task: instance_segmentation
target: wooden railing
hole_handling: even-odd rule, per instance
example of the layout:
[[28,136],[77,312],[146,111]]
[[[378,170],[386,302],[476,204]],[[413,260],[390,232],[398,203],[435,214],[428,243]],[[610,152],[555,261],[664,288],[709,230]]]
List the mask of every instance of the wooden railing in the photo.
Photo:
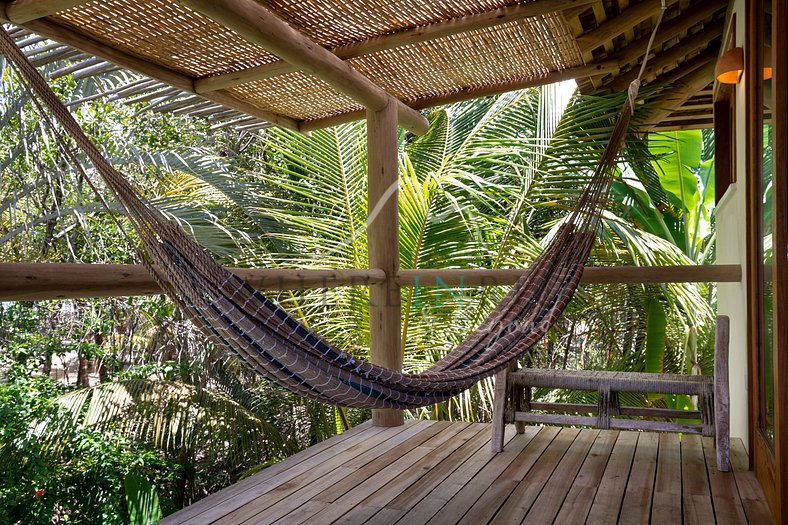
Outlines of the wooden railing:
[[[162,291],[142,265],[89,264],[9,263],[0,263],[0,301],[130,296],[158,294]],[[260,290],[318,289],[345,286],[366,286],[385,283],[385,271],[378,269],[316,270],[231,268],[232,271]],[[585,284],[689,282],[741,282],[741,269],[740,265],[709,265],[705,266],[666,266],[644,267],[625,266],[607,267],[585,267],[581,282]],[[397,271],[396,280],[400,286],[439,287],[505,286],[513,284],[525,269],[418,269]]]

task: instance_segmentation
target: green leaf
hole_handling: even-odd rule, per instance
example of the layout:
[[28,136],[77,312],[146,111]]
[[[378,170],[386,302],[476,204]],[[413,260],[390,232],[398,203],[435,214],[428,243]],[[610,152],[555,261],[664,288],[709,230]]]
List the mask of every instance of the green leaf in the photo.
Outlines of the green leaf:
[[130,521],[130,525],[150,525],[162,519],[162,514],[157,493],[155,487],[141,474],[135,471],[131,471],[126,476],[124,480],[124,485]]
[[647,314],[646,347],[646,364],[645,371],[649,373],[664,373],[664,361],[667,338],[667,317],[663,307],[658,299],[650,296],[646,301],[645,309]]
[[656,134],[649,137],[649,150],[658,158],[654,162],[663,189],[676,199],[676,204],[682,206],[691,213],[696,209],[700,196],[698,188],[698,180],[694,174],[701,162],[702,144],[702,130],[688,130]]
[[700,167],[699,177],[703,188],[703,192],[702,209],[704,217],[707,221],[710,221],[710,214],[715,205],[715,194],[714,159],[710,159],[703,162]]

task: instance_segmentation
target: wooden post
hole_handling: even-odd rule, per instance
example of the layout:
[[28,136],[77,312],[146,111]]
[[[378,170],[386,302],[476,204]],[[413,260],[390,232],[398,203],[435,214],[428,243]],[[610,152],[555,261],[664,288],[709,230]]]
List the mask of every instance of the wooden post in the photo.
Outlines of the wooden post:
[[507,386],[508,369],[504,369],[497,373],[495,377],[492,421],[491,450],[494,453],[502,453],[506,420],[505,414],[509,390]]
[[[384,283],[370,285],[370,356],[372,363],[396,370],[402,370],[401,325],[401,295],[397,277],[399,268],[398,203],[397,106],[390,101],[382,110],[368,110],[367,116],[368,138],[368,251],[370,268],[382,269],[386,276]],[[402,410],[373,410],[373,424],[377,426],[398,426],[404,423]]]
[[717,319],[715,339],[714,384],[714,402],[716,443],[716,453],[718,470],[727,472],[730,468],[730,417],[729,368],[729,326],[730,322],[728,316],[720,315]]

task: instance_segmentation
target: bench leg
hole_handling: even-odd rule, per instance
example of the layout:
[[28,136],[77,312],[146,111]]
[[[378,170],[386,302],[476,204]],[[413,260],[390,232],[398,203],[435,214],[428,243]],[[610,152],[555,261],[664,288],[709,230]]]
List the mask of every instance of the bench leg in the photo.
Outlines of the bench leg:
[[[519,385],[509,384],[507,394],[510,400],[510,405],[512,412],[512,418],[516,412],[530,409],[530,395],[531,391],[530,387],[525,388]],[[521,421],[514,421],[517,434],[524,434],[525,422]],[[516,372],[518,367],[516,363],[509,367],[509,372]]]
[[507,381],[508,369],[505,369],[496,374],[495,378],[493,408],[492,427],[491,448],[493,453],[497,453],[502,452],[503,447],[505,424],[505,410],[507,402]]

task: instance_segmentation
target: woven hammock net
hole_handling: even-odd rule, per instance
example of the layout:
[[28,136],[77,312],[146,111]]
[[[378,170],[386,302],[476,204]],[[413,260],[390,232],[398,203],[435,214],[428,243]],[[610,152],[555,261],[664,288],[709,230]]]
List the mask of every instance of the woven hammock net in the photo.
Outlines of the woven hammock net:
[[[65,133],[55,133],[67,159],[77,168],[84,171],[74,146],[86,156],[121,207],[140,239],[140,259],[163,290],[207,336],[234,354],[254,371],[299,395],[330,404],[363,408],[412,408],[444,401],[508,366],[535,345],[555,323],[574,294],[596,236],[613,177],[617,156],[623,144],[632,114],[633,89],[623,107],[591,180],[546,250],[531,265],[483,323],[457,347],[423,373],[405,374],[354,358],[302,325],[274,302],[219,265],[207,251],[148,202],[100,152],[4,29],[0,28],[0,51],[7,57],[47,123],[55,130],[56,121]],[[103,200],[94,183],[90,185]]]

